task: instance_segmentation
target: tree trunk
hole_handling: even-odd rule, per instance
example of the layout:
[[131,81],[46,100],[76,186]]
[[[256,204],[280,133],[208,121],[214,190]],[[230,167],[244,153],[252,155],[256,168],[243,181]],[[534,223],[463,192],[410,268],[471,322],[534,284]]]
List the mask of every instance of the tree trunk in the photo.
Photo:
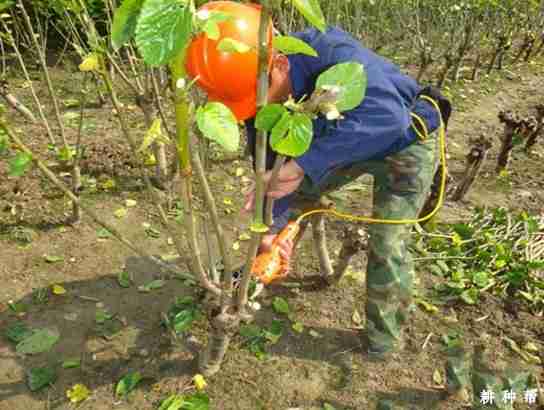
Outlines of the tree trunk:
[[502,144],[500,152],[498,157],[498,161],[496,169],[496,173],[499,174],[508,167],[511,151],[513,147],[514,128],[511,124],[506,124],[504,132],[502,139]]
[[453,202],[462,200],[475,181],[487,157],[489,149],[491,148],[491,142],[484,138],[482,138],[475,142],[475,146],[472,147],[467,157],[467,162],[463,179],[461,183],[460,183],[452,197]]

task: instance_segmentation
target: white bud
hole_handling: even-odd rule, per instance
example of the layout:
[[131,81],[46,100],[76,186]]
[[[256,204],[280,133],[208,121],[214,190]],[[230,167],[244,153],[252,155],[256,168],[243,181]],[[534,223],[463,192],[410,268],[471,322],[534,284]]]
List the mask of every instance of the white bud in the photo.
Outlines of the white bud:
[[186,83],[185,79],[181,78],[179,79],[178,79],[176,83],[176,87],[179,89],[181,89],[185,87]]

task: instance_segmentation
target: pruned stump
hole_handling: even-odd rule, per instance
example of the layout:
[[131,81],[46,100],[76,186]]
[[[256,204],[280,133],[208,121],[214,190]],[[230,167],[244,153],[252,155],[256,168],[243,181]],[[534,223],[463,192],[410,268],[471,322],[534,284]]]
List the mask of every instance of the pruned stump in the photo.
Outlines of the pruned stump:
[[544,129],[544,104],[540,104],[535,107],[537,112],[535,120],[536,122],[536,127],[533,132],[528,135],[524,149],[528,155],[531,151],[532,147],[536,144],[539,136],[541,136]]
[[492,141],[483,136],[479,138],[470,141],[472,146],[466,157],[466,166],[462,182],[457,187],[452,197],[453,201],[461,201],[475,181],[487,157],[488,153],[492,146]]
[[217,313],[210,321],[211,327],[208,338],[208,342],[204,350],[200,353],[199,360],[199,369],[202,374],[207,377],[214,375],[219,371],[232,337],[239,327],[240,323],[240,318],[238,314],[224,313]]
[[496,169],[496,173],[498,174],[507,169],[510,161],[511,152],[514,146],[513,140],[519,128],[520,120],[517,115],[510,111],[501,111],[499,114],[499,118],[500,122],[505,124],[503,134],[501,138],[501,147],[498,158]]
[[367,231],[363,228],[361,224],[353,224],[345,227],[345,228],[342,234],[342,245],[336,266],[334,267],[334,271],[332,275],[327,277],[327,281],[329,285],[333,285],[339,282],[344,275],[353,257],[360,252],[368,249],[368,236]]
[[[440,197],[440,193],[442,174],[443,169],[440,166],[435,173],[433,181],[428,198],[427,199],[418,216],[418,218],[424,217],[430,214],[436,207],[438,203]],[[448,172],[446,175],[446,185],[445,190],[447,193],[449,184],[454,180]],[[422,226],[429,222],[429,220],[421,223]]]

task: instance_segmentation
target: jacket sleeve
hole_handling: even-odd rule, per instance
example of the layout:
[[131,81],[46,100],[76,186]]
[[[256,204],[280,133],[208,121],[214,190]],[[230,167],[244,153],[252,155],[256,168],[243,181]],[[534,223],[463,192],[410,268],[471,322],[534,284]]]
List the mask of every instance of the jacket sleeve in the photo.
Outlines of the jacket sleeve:
[[398,94],[384,84],[379,84],[365,99],[360,106],[344,114],[344,119],[327,123],[323,130],[322,135],[315,135],[309,150],[295,160],[314,184],[318,184],[327,172],[331,169],[344,166],[351,163],[367,160],[384,153],[402,138],[411,138],[407,131],[410,125],[409,113]]

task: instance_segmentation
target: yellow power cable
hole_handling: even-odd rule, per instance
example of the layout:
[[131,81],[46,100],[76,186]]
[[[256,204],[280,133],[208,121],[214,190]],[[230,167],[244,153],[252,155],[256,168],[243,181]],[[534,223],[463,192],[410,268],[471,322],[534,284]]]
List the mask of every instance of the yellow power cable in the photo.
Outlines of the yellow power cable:
[[[439,107],[435,100],[425,95],[419,97],[430,102],[437,111],[440,119],[439,141],[440,147],[440,156],[442,171],[438,201],[434,209],[426,216],[416,219],[407,219],[397,220],[379,219],[363,216],[357,216],[343,213],[330,209],[318,209],[309,211],[299,216],[296,220],[296,224],[300,223],[302,219],[308,216],[321,213],[330,214],[346,220],[360,221],[369,223],[392,224],[417,224],[431,219],[438,211],[442,207],[444,200],[447,173],[446,158],[445,128],[441,112]],[[414,126],[414,129],[419,138],[424,141],[428,135],[428,131],[424,121],[417,114],[411,113],[414,119],[416,119],[422,127],[424,135]]]

